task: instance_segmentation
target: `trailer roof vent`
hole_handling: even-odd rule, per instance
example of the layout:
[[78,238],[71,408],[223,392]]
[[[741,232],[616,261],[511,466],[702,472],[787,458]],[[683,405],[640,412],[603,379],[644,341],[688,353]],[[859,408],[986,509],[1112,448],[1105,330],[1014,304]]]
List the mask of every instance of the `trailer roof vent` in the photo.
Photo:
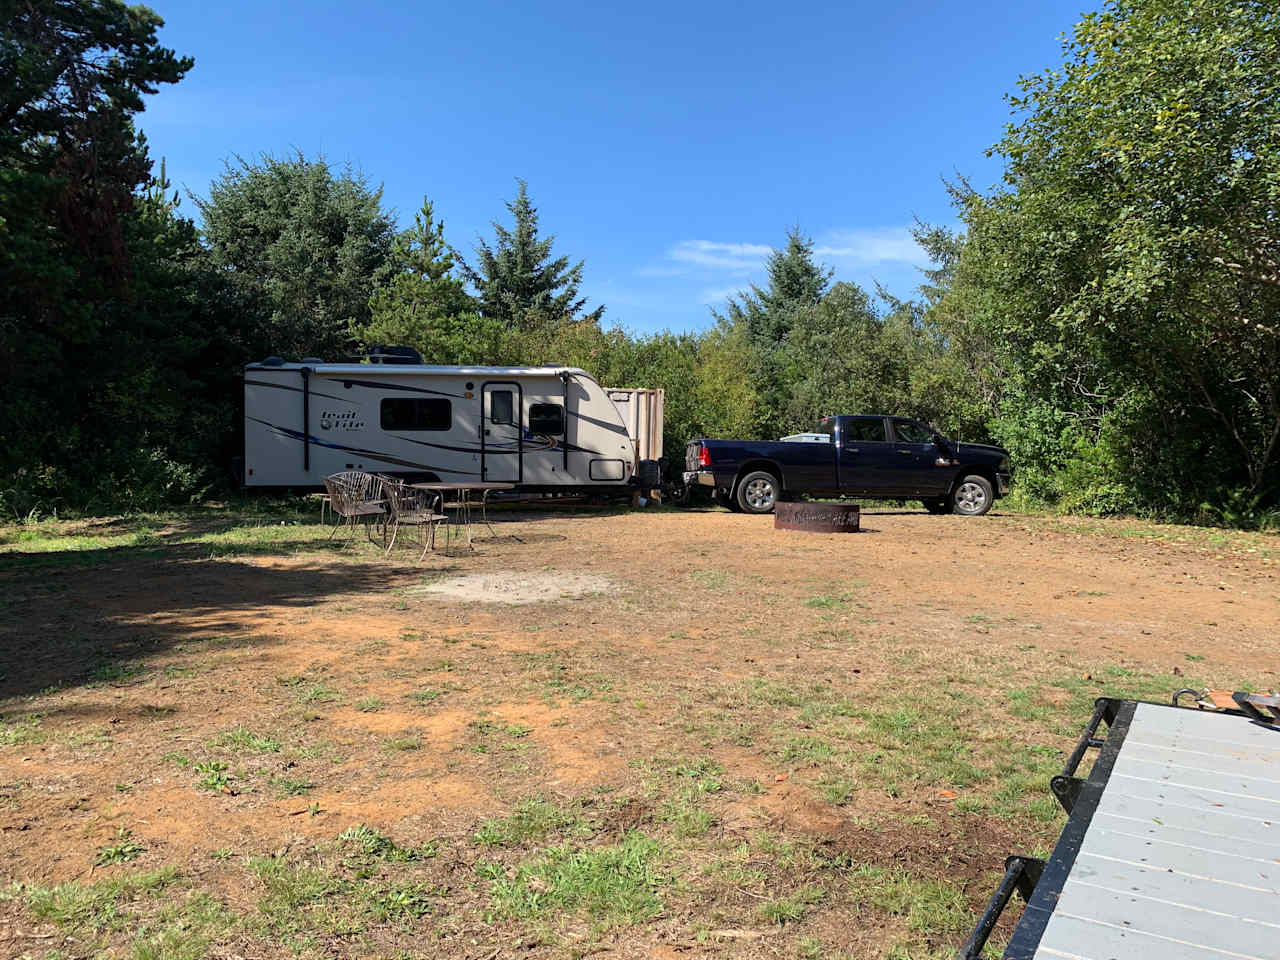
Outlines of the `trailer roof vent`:
[[273,355],[266,358],[261,362],[261,366],[268,367],[274,367],[283,366],[286,362],[283,357]]
[[414,348],[402,346],[379,345],[371,348],[368,357],[370,363],[395,364],[422,364],[422,357]]
[[323,364],[324,362],[321,358],[311,357],[305,357],[300,360],[300,364],[313,365]]

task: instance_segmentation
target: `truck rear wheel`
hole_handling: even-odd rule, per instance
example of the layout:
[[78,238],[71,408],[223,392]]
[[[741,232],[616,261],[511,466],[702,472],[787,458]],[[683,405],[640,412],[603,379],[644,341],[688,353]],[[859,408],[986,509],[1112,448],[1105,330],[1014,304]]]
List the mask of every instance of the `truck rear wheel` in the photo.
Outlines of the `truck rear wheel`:
[[991,483],[982,475],[967,475],[957,484],[950,497],[950,502],[954,513],[969,516],[981,516],[989,511],[993,502],[993,491]]
[[781,486],[777,477],[767,471],[756,471],[746,475],[739,481],[734,497],[744,512],[755,514],[770,514],[781,497]]

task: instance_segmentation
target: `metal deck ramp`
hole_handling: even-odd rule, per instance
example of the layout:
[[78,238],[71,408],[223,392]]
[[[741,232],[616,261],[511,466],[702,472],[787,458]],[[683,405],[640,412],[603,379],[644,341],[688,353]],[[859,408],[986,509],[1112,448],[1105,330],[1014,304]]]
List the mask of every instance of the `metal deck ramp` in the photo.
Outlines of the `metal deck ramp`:
[[[1280,727],[1256,711],[1219,713],[1154,704],[1103,699],[1064,771],[1051,785],[1071,816],[1050,858],[1045,862],[1026,857],[1009,857],[1005,878],[960,957],[978,958],[992,927],[1015,889],[1029,901],[1004,954],[1005,960],[1124,960],[1157,956],[1163,960],[1280,960]],[[1100,751],[1087,779],[1075,778],[1074,769],[1090,747]],[[1096,736],[1101,720],[1108,726],[1106,738]]]

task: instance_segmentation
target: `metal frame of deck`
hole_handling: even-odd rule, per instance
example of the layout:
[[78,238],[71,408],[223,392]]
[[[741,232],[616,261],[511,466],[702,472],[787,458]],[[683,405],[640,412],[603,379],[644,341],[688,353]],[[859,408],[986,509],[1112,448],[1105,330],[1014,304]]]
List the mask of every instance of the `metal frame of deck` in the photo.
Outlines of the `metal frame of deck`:
[[[1277,960],[1280,956],[1280,726],[1255,707],[1268,699],[1237,693],[1238,710],[1217,712],[1102,697],[1061,774],[1052,779],[1051,788],[1070,816],[1048,861],[1024,856],[1009,856],[1004,878],[958,958],[978,959],[1003,909],[1016,891],[1028,902],[1003,955],[1004,960],[1111,960],[1159,956],[1163,960]],[[1075,777],[1076,769],[1090,748],[1099,752],[1086,779]],[[1105,721],[1106,737],[1097,735]]]

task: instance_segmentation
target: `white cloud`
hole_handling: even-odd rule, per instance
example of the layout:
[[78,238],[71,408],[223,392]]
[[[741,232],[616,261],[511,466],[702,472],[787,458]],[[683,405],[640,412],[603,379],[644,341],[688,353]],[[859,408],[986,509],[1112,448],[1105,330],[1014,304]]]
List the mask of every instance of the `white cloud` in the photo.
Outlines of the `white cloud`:
[[704,305],[720,306],[730,298],[739,296],[743,289],[740,285],[733,287],[727,287],[704,289],[699,295],[699,302]]
[[927,257],[906,227],[889,227],[885,228],[859,228],[827,231],[815,246],[814,253],[817,258],[834,261],[836,265],[865,266],[897,262],[921,265],[927,264]]
[[766,245],[746,243],[728,243],[703,240],[682,241],[667,251],[666,258],[677,262],[744,273],[759,269],[763,261],[773,249]]

